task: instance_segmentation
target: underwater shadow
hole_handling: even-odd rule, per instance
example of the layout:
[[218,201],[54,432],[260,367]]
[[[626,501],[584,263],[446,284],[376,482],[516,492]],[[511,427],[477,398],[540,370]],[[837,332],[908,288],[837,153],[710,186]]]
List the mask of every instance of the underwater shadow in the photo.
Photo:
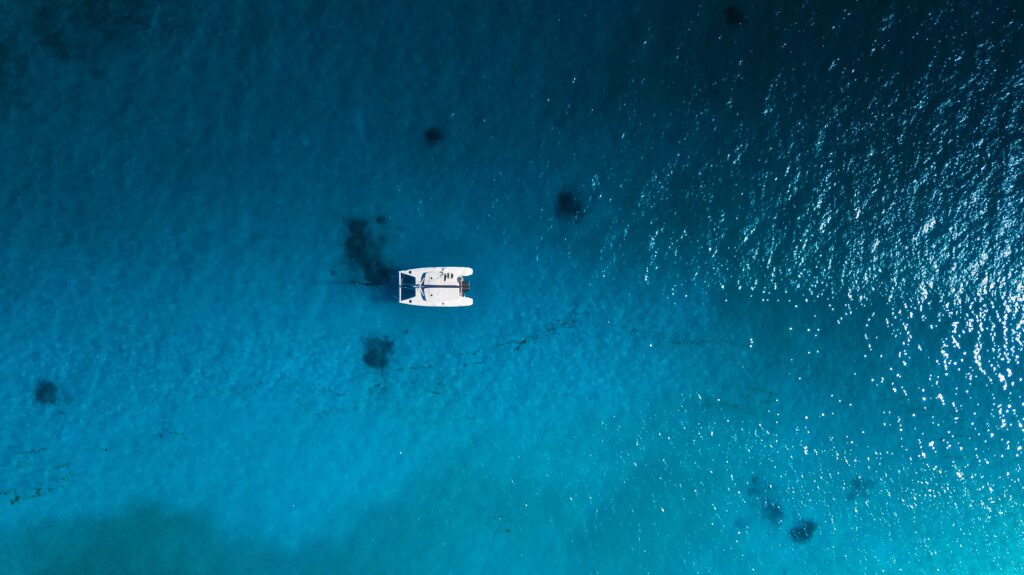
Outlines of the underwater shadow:
[[[383,250],[386,238],[379,231],[375,231],[368,220],[360,218],[353,218],[347,222],[347,236],[344,242],[345,255],[347,259],[356,269],[360,271],[367,284],[378,286],[387,283],[392,276],[392,267],[386,264],[383,258]],[[385,220],[378,218],[378,225]]]
[[9,550],[16,550],[15,568],[4,572],[43,575],[74,573],[81,575],[120,573],[142,573],[154,575],[184,575],[217,573],[223,575],[270,573],[330,574],[344,572],[345,561],[340,550],[316,544],[288,551],[269,541],[233,536],[217,529],[209,519],[197,513],[172,510],[154,503],[138,504],[117,514],[35,524],[8,538]]
[[[566,518],[550,512],[556,498],[547,499],[550,504],[524,508],[521,503],[526,496],[536,501],[539,485],[526,481],[509,484],[488,476],[488,463],[457,449],[451,456],[426,464],[418,480],[402,488],[395,497],[368,505],[341,521],[338,530],[317,536],[295,547],[280,545],[272,540],[223,530],[207,514],[171,508],[157,503],[139,503],[115,513],[39,523],[4,535],[6,546],[0,553],[0,564],[16,566],[4,571],[4,575],[95,575],[121,573],[156,575],[216,575],[390,573],[509,572],[501,566],[526,564],[520,572],[543,572],[543,566],[565,551],[561,542],[552,540],[541,527]],[[474,548],[489,550],[487,559],[464,550]],[[481,561],[491,568],[481,572]]]
[[64,2],[57,0],[42,0],[35,7],[30,28],[40,45],[58,59],[65,62],[94,55],[108,46],[125,41],[132,41],[151,31],[156,24],[167,19],[169,11],[159,3],[152,0],[86,0],[75,2]]

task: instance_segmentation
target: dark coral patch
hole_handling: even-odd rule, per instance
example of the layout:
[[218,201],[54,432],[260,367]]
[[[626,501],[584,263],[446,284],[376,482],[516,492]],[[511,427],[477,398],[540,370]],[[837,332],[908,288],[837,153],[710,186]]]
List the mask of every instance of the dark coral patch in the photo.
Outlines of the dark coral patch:
[[766,496],[761,503],[761,509],[762,517],[770,522],[778,524],[782,522],[784,518],[784,512],[780,504],[776,501]]
[[389,338],[385,337],[370,337],[363,340],[364,345],[363,362],[369,367],[382,370],[387,367],[390,357],[393,352],[395,342]]
[[746,491],[746,495],[753,497],[760,497],[765,490],[765,485],[758,475],[754,475],[751,479]]
[[10,59],[12,50],[6,42],[0,41],[0,88],[4,87],[8,64]]
[[811,539],[818,525],[815,521],[803,519],[796,525],[789,530],[789,535],[792,540],[797,543],[806,543]]
[[76,56],[92,54],[112,43],[139,36],[148,30],[158,15],[162,15],[161,5],[150,0],[85,0],[78,2],[67,2],[59,0],[41,0],[35,9],[31,28],[40,44],[61,60],[68,61]]
[[759,508],[762,518],[774,524],[780,524],[784,518],[785,514],[781,505],[772,494],[773,486],[769,483],[762,480],[759,476],[755,475],[751,479],[746,491],[746,493]]
[[849,501],[854,501],[866,497],[868,493],[875,485],[874,481],[858,476],[852,479],[848,485],[846,492],[846,499]]
[[725,8],[725,18],[728,23],[734,25],[743,25],[746,21],[746,16],[736,5],[731,5]]
[[374,285],[383,285],[391,276],[391,269],[384,263],[382,254],[384,239],[373,233],[367,220],[358,218],[348,221],[348,236],[344,243],[346,257],[359,268],[367,282]]
[[32,30],[37,38],[40,45],[48,49],[60,59],[66,61],[70,59],[72,52],[72,44],[76,43],[65,30],[64,15],[60,12],[59,8],[49,3],[42,3],[37,8],[33,16],[32,25]]
[[556,199],[555,206],[555,214],[559,219],[566,220],[578,221],[584,216],[584,205],[570,190],[566,190],[559,193]]
[[432,147],[439,143],[444,139],[444,135],[440,128],[436,127],[431,127],[424,131],[423,135],[425,142],[428,146]]
[[50,405],[57,403],[58,393],[58,388],[54,382],[46,380],[41,380],[37,382],[34,393],[35,402],[39,404]]

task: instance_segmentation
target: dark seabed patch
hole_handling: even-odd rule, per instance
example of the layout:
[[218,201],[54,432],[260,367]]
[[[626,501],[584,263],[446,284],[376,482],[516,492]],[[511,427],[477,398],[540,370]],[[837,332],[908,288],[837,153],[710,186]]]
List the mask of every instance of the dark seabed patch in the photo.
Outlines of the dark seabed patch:
[[61,7],[52,2],[43,2],[37,7],[33,16],[31,28],[40,45],[50,51],[59,59],[65,61],[70,60],[74,48],[77,43],[65,29],[70,25],[66,22],[68,18]]
[[0,90],[2,90],[6,82],[6,76],[8,73],[9,60],[10,60],[12,51],[10,46],[6,41],[0,40]]
[[58,398],[58,388],[54,382],[47,380],[39,380],[36,385],[34,395],[35,402],[39,404],[52,405],[56,403]]
[[423,136],[427,146],[432,147],[439,143],[444,139],[444,135],[440,128],[433,126],[424,131]]
[[[348,236],[344,243],[345,253],[348,260],[357,266],[367,282],[373,285],[383,285],[391,276],[391,269],[383,260],[383,252],[384,238],[379,234],[374,233],[369,222],[364,219],[356,218],[349,221],[347,225]],[[379,223],[384,216],[378,216],[377,220]]]
[[773,490],[772,484],[761,479],[759,476],[755,475],[751,479],[746,492],[751,501],[758,509],[763,519],[774,524],[781,524],[785,515],[781,505],[772,494]]
[[68,2],[56,0],[44,0],[38,4],[34,11],[31,29],[41,46],[49,50],[60,60],[67,61],[81,55],[89,55],[112,43],[138,36],[148,30],[158,15],[162,13],[161,6],[150,0],[86,0],[78,2]]
[[166,509],[155,505],[138,505],[116,515],[83,518],[68,522],[47,522],[24,527],[4,540],[17,547],[17,553],[33,567],[26,572],[41,574],[73,573],[82,574],[140,573],[193,575],[213,573],[228,575],[259,573],[304,573],[314,575],[343,572],[357,572],[360,567],[351,568],[342,549],[335,545],[315,543],[306,548],[291,550],[280,548],[270,541],[241,539],[235,535],[222,533],[203,515]]
[[870,490],[874,488],[875,482],[870,479],[868,479],[858,476],[852,479],[847,486],[846,495],[846,500],[851,501],[866,498]]
[[368,337],[363,340],[364,348],[364,352],[362,358],[364,363],[371,368],[382,370],[387,367],[390,357],[393,353],[395,342],[389,338],[385,337]]
[[576,223],[583,217],[585,209],[584,205],[571,190],[566,189],[559,193],[555,202],[555,213],[557,218],[564,220],[571,220]]
[[22,96],[22,87],[31,69],[32,59],[22,45],[18,43],[15,37],[0,39],[0,108],[13,104],[20,104],[27,103]]
[[740,8],[734,5],[731,5],[725,8],[725,18],[728,23],[734,25],[743,25],[746,21],[746,16],[740,9]]
[[802,519],[793,527],[789,531],[789,536],[794,542],[801,543],[806,543],[812,538],[814,533],[818,526],[818,524],[812,520]]
[[784,512],[780,504],[772,498],[766,498],[762,501],[761,508],[762,517],[768,521],[776,524],[780,524],[784,518]]

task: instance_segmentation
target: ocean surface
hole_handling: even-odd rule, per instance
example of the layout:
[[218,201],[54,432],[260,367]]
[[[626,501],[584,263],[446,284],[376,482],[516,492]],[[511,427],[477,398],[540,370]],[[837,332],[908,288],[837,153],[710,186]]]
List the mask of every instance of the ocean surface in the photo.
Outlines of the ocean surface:
[[[1024,3],[1007,1],[946,2],[392,1],[5,0],[0,9],[0,574],[389,574],[394,573],[995,574],[1024,572],[1024,397],[1017,385],[1024,367]],[[397,305],[394,270],[433,265],[472,266],[473,308],[434,310]]]

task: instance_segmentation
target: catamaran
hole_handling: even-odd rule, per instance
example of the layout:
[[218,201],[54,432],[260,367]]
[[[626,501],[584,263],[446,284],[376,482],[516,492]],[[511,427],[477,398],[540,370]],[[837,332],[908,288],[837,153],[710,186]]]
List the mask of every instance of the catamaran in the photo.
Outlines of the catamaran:
[[399,271],[399,302],[408,305],[428,307],[467,307],[473,305],[473,299],[465,295],[470,289],[470,284],[465,278],[473,274],[472,267],[424,267]]

